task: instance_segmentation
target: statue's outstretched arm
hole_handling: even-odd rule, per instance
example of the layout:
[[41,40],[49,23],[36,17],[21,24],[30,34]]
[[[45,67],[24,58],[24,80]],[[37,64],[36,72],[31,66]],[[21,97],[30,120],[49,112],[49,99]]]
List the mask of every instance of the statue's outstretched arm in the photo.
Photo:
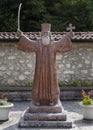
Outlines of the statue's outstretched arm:
[[20,39],[19,38],[18,49],[20,50],[30,52],[36,52],[38,50],[38,46],[37,41],[32,40],[30,39],[22,33]]
[[17,35],[18,35],[20,39],[18,45],[18,49],[25,51],[31,51],[29,52],[33,51],[36,51],[37,49],[37,41],[30,40],[29,38],[24,35],[20,28],[20,12],[22,3],[20,3],[18,10],[18,24]]
[[71,31],[69,32],[61,39],[57,41],[54,41],[54,48],[56,52],[64,52],[68,51],[72,49],[72,44],[71,40],[73,36],[73,32]]

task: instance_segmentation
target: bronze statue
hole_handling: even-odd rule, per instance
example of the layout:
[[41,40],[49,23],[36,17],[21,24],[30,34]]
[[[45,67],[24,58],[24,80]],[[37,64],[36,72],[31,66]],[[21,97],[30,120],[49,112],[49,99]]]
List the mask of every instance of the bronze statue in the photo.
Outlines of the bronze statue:
[[25,36],[22,31],[21,32],[19,28],[18,30],[18,34],[20,38],[18,45],[18,49],[24,51],[31,52],[35,52],[36,56],[36,62],[34,78],[33,82],[32,91],[32,100],[33,104],[38,106],[39,104],[40,106],[44,105],[48,106],[49,105],[54,105],[58,103],[60,91],[59,89],[57,75],[56,58],[56,53],[59,52],[66,52],[71,50],[72,48],[71,37],[72,39],[73,34],[72,29],[69,30],[71,31],[67,33],[63,38],[58,41],[53,41],[51,38],[50,27],[51,29],[51,24],[45,23],[44,22],[41,26],[42,30],[41,33],[41,38],[36,40],[32,40]]

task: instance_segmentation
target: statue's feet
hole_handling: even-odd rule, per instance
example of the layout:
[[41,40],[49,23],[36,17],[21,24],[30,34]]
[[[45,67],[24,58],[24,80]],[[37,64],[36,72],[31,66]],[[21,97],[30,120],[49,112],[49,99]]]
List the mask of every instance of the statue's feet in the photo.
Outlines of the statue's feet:
[[40,106],[40,103],[38,102],[35,103],[36,106]]
[[49,104],[49,106],[53,106],[54,105],[51,101]]

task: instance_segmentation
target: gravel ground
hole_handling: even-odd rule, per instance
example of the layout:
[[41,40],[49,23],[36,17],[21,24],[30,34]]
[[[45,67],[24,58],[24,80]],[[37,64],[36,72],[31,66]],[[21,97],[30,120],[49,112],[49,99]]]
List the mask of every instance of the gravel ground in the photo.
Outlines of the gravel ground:
[[[67,115],[72,118],[74,126],[73,124],[73,128],[69,129],[65,129],[68,130],[93,130],[93,121],[89,121],[83,120],[83,118],[81,108],[78,103],[77,101],[62,101],[63,106],[66,111],[67,111]],[[12,102],[14,103],[14,107],[11,110],[9,120],[5,122],[0,122],[0,130],[33,130],[30,128],[18,128],[18,123],[22,114],[27,107],[29,107],[30,102],[28,101],[24,102]],[[44,130],[42,129],[32,129],[35,130]],[[61,129],[56,129],[59,130]],[[52,130],[51,128],[50,130]]]

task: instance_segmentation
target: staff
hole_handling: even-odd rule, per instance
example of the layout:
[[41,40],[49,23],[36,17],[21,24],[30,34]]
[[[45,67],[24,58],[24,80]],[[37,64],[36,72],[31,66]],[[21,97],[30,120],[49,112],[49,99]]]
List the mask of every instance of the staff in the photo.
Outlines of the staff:
[[20,30],[20,12],[22,3],[20,3],[18,11],[18,30]]

